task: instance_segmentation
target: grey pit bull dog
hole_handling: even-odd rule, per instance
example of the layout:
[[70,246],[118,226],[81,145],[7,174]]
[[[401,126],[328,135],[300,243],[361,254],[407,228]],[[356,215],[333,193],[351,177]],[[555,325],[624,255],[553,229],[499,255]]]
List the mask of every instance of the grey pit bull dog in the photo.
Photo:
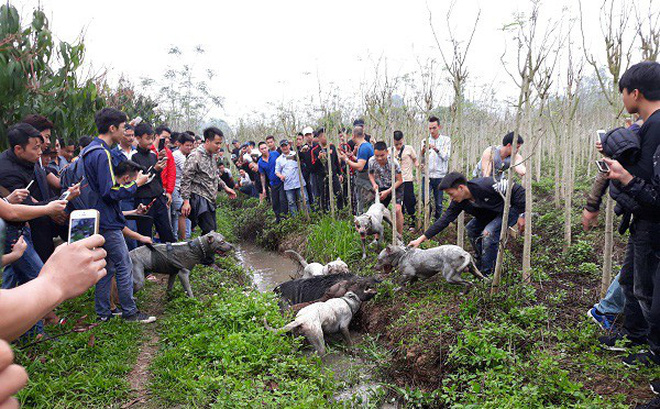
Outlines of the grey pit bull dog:
[[167,290],[170,291],[173,287],[175,279],[178,275],[188,297],[194,297],[189,282],[190,272],[194,266],[213,259],[214,254],[222,255],[234,249],[232,245],[224,240],[224,236],[216,232],[211,232],[189,242],[148,245],[139,247],[131,251],[130,255],[133,266],[132,275],[133,275],[134,291],[138,291],[144,286],[145,272],[152,273],[168,274],[169,278]]
[[354,223],[357,231],[360,235],[363,253],[362,259],[366,259],[366,239],[367,235],[375,235],[377,236],[372,243],[377,243],[379,247],[384,233],[383,220],[392,226],[392,221],[390,212],[384,205],[380,203],[378,190],[376,192],[376,202],[370,206],[366,213],[359,216],[355,216]]
[[324,355],[326,351],[325,344],[324,334],[328,334],[340,332],[349,346],[353,344],[349,332],[349,325],[353,317],[359,310],[362,302],[371,299],[376,293],[375,289],[367,289],[361,298],[353,292],[348,292],[342,297],[334,298],[324,302],[318,302],[301,309],[297,314],[295,320],[280,329],[271,329],[264,316],[264,324],[267,329],[276,332],[292,332],[297,335],[303,335],[313,346],[319,355]]
[[415,281],[420,278],[427,279],[441,272],[446,281],[453,284],[472,285],[469,281],[463,279],[460,274],[467,268],[476,278],[486,279],[479,271],[474,263],[471,255],[459,246],[453,245],[443,245],[426,250],[389,245],[379,254],[375,269],[389,273],[393,268],[398,270],[403,274],[399,283],[401,286],[410,281]]

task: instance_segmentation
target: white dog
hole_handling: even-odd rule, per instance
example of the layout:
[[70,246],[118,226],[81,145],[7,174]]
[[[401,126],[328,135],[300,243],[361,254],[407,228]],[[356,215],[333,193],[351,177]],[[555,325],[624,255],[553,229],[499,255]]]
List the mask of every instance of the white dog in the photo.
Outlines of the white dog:
[[295,320],[280,329],[274,329],[270,327],[264,316],[264,324],[267,329],[276,332],[288,332],[292,331],[297,335],[303,335],[313,346],[319,355],[324,355],[326,351],[325,346],[324,334],[328,334],[340,332],[349,346],[353,344],[349,332],[349,325],[353,317],[360,308],[362,302],[372,298],[376,293],[375,289],[364,290],[363,300],[351,291],[347,292],[343,297],[338,298],[334,298],[324,302],[317,302],[301,309],[297,314]]
[[366,237],[369,235],[376,235],[374,242],[380,246],[384,233],[383,220],[392,226],[392,220],[390,211],[379,201],[379,192],[376,190],[375,203],[369,207],[366,213],[354,217],[354,222],[357,232],[359,233],[362,245],[363,254],[362,258],[366,259]]
[[318,263],[309,263],[298,253],[292,250],[286,250],[285,253],[287,255],[295,261],[298,262],[302,270],[302,274],[300,278],[308,278],[316,276],[344,273],[350,273],[348,265],[339,258],[325,265]]

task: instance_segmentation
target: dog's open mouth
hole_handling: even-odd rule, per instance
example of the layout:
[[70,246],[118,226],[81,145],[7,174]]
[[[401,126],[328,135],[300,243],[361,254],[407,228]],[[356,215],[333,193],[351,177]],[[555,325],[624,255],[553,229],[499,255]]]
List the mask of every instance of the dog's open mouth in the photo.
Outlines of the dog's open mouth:
[[222,256],[224,256],[229,252],[233,250],[233,248],[232,246],[228,246],[223,248],[218,248],[215,250],[215,254]]

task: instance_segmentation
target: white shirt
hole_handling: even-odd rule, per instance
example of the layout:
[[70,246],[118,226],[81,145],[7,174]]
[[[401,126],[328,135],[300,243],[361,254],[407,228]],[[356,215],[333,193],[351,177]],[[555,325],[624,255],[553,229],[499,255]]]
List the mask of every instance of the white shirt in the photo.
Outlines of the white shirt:
[[[429,178],[443,178],[448,172],[449,159],[451,151],[451,140],[449,136],[439,135],[437,139],[436,139],[429,135],[428,144],[431,148],[429,151]],[[437,153],[432,147],[437,147],[438,151]]]
[[179,150],[177,150],[172,153],[175,163],[176,169],[176,173],[175,190],[180,188],[181,179],[186,160],[186,156]]

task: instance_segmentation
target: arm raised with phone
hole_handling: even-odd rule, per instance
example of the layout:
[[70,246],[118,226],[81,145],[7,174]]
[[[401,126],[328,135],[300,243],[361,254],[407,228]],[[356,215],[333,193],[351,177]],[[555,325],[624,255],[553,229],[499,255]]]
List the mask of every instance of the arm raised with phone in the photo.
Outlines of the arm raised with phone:
[[11,204],[0,199],[0,218],[9,221],[26,221],[45,216],[53,216],[63,212],[67,204],[67,200],[56,200],[44,205],[35,206],[16,204]]
[[31,327],[47,313],[62,302],[75,297],[81,294],[94,285],[106,274],[106,252],[101,247],[105,241],[103,236],[96,234],[78,242],[59,246],[45,264],[37,278],[15,288],[7,290],[0,290],[0,338],[7,340],[14,340]]

